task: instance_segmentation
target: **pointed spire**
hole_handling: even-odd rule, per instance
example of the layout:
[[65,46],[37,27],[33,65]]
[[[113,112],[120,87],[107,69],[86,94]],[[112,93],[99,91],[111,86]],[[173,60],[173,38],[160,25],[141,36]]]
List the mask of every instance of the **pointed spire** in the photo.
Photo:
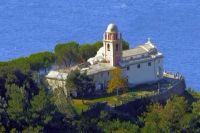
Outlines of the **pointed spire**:
[[155,48],[154,42],[153,44],[152,41],[149,37],[147,41],[145,44],[149,44],[150,45],[154,48]]

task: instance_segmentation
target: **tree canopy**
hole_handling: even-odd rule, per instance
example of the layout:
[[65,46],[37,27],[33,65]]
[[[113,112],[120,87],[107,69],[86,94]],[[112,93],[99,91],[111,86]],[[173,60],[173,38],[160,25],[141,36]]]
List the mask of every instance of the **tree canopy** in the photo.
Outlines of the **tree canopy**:
[[61,66],[69,67],[79,62],[80,58],[79,51],[79,44],[75,42],[67,42],[69,43],[60,44],[56,45],[55,49],[54,49],[57,61],[57,63]]
[[111,80],[108,82],[108,87],[107,91],[108,93],[112,93],[114,90],[123,89],[127,88],[128,84],[127,85],[127,80],[123,77],[122,72],[123,71],[119,68],[116,68],[112,70]]
[[128,50],[130,47],[128,42],[123,39],[122,42],[122,49],[124,50]]
[[75,70],[70,72],[66,81],[66,88],[69,92],[72,91],[76,91],[78,96],[78,97],[82,97],[92,95],[92,91],[93,92],[95,87],[92,79],[91,79],[84,73],[80,73],[80,71],[79,70]]
[[[63,43],[59,44],[56,45],[54,50],[56,57],[56,58],[58,65],[62,66],[69,67],[78,63],[85,62],[90,58],[95,56],[98,50],[103,46],[103,42],[102,41],[98,41],[93,44],[79,44],[76,42],[72,41],[72,42]],[[125,50],[129,49],[129,43],[124,40],[122,40],[122,46],[123,50]]]
[[144,114],[144,121],[145,125],[142,130],[142,132],[148,133],[149,132],[156,132],[154,133],[163,132],[169,133],[172,132],[196,132],[200,130],[197,128],[198,122],[196,121],[198,121],[195,115],[191,113],[189,106],[187,102],[184,97],[179,97],[175,96],[169,100],[165,106],[156,103],[150,106],[148,112]]
[[139,131],[139,127],[137,125],[133,124],[130,122],[122,122],[119,120],[112,120],[114,121],[99,122],[98,125],[103,131],[103,132],[108,133],[138,133]]
[[28,57],[28,61],[30,62],[31,69],[34,70],[38,71],[38,70],[42,69],[46,69],[50,67],[55,61],[55,55],[53,53],[49,52],[40,52],[42,53],[33,54]]

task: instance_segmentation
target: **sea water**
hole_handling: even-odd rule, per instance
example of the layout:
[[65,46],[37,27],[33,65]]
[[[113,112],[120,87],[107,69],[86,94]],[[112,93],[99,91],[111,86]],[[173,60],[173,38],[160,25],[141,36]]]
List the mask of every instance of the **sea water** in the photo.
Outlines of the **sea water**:
[[27,56],[32,53],[43,51],[53,51],[54,47],[57,43],[60,43],[74,40],[82,44],[85,43],[93,43],[98,40],[102,40],[102,35],[109,23],[116,23],[124,38],[126,40],[134,47],[145,42],[150,37],[157,47],[165,56],[164,64],[167,71],[178,72],[186,76],[187,86],[195,89],[200,90],[200,38],[200,0],[148,0],[29,0],[0,0],[0,61],[4,61],[23,56]]

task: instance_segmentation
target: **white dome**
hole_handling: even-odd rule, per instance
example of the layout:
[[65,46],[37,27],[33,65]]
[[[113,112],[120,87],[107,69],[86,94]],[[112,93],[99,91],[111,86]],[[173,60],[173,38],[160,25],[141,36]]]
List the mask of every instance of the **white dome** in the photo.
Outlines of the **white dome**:
[[116,25],[112,23],[108,25],[106,32],[118,32],[118,29]]

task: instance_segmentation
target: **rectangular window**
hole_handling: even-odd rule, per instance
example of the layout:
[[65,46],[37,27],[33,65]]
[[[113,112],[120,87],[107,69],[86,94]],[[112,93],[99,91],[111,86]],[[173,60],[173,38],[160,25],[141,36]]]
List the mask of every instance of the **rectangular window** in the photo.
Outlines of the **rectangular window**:
[[130,69],[129,65],[128,67],[127,65],[127,71],[131,70]]
[[110,51],[110,44],[107,44],[107,50]]
[[137,66],[138,69],[141,67],[139,63]]
[[116,43],[116,51],[118,51],[119,47],[118,43],[117,45]]
[[151,66],[151,62],[148,62],[148,66]]

